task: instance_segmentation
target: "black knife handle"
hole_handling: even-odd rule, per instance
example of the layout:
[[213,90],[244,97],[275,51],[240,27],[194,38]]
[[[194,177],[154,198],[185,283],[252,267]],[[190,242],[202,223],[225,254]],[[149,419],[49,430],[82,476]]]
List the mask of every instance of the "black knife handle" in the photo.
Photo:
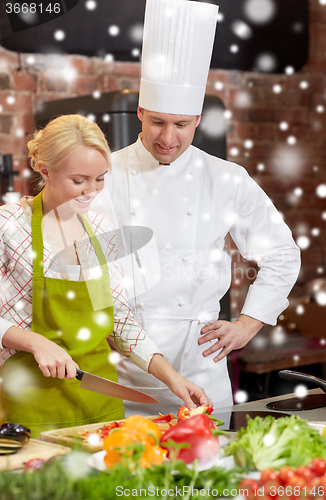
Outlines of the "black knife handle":
[[320,387],[326,394],[326,381],[317,377],[310,375],[290,370],[281,370],[278,374],[280,378],[281,378],[289,380],[293,382],[304,382],[316,385],[318,387]]
[[81,381],[84,373],[85,372],[79,369],[76,369],[76,379],[80,381]]

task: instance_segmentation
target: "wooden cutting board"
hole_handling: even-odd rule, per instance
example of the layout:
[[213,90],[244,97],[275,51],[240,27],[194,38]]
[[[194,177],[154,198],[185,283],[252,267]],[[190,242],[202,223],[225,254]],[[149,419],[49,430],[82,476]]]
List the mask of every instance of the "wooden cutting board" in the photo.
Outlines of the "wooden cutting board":
[[35,439],[31,439],[28,443],[24,444],[22,448],[15,454],[7,456],[0,456],[0,471],[5,470],[24,469],[24,462],[28,462],[30,460],[38,458],[42,459],[46,461],[54,457],[69,454],[71,449],[66,446],[62,446],[57,444],[49,443]]
[[[94,453],[103,449],[103,441],[96,432],[101,426],[107,425],[112,422],[106,422],[102,423],[98,423],[66,428],[47,431],[42,432],[40,435],[40,439],[44,441],[71,447],[74,446],[88,452]],[[167,424],[156,424],[163,430],[167,430],[170,426]],[[83,436],[80,434],[88,431],[91,435]],[[146,418],[151,419],[158,417],[158,415],[146,417]]]

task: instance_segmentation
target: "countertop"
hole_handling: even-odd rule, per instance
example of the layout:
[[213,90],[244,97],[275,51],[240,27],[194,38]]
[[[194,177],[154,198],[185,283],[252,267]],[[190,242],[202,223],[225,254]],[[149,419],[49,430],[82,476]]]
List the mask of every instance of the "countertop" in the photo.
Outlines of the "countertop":
[[[296,397],[296,394],[292,393],[284,395],[250,402],[221,408],[217,409],[213,414],[214,416],[218,417],[219,413],[227,413],[233,411],[267,411],[273,414],[273,410],[269,410],[266,406],[267,403],[284,399]],[[312,410],[308,410],[294,411],[283,410],[284,414],[285,413],[291,414],[299,416],[304,419],[311,421],[315,421],[326,422],[326,407],[323,407]],[[316,389],[312,389],[308,391],[308,394],[324,394],[323,390],[318,388]]]

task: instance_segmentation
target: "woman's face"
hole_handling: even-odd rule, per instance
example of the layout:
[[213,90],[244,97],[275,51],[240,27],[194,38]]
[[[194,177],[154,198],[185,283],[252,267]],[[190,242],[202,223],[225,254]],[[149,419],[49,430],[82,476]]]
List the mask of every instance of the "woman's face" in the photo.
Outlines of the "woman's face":
[[50,210],[60,206],[65,210],[79,214],[86,213],[89,209],[91,203],[98,193],[104,186],[104,177],[108,167],[107,162],[103,155],[95,149],[83,146],[70,155],[55,172],[46,171],[46,175],[42,175],[46,182],[44,193],[44,201],[46,201]]

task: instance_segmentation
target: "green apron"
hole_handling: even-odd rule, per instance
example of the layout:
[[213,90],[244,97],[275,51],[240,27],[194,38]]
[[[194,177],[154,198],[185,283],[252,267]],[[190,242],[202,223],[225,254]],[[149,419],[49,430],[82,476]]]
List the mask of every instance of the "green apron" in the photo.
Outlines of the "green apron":
[[[102,274],[99,278],[86,281],[71,281],[43,277],[42,197],[42,192],[33,199],[32,235],[33,247],[33,317],[31,330],[44,336],[66,350],[82,370],[118,382],[115,366],[109,362],[110,348],[106,339],[113,329],[114,316],[108,269],[102,249],[90,226],[83,216],[83,222],[90,238],[101,266]],[[120,419],[124,418],[123,401],[80,388],[80,382],[75,379],[69,380],[43,376],[32,354],[20,350],[5,361],[0,373],[2,380],[2,397],[3,407],[7,421],[25,425],[31,429],[33,437],[38,437],[43,430],[75,426]],[[94,310],[91,298],[95,297],[98,310]]]

